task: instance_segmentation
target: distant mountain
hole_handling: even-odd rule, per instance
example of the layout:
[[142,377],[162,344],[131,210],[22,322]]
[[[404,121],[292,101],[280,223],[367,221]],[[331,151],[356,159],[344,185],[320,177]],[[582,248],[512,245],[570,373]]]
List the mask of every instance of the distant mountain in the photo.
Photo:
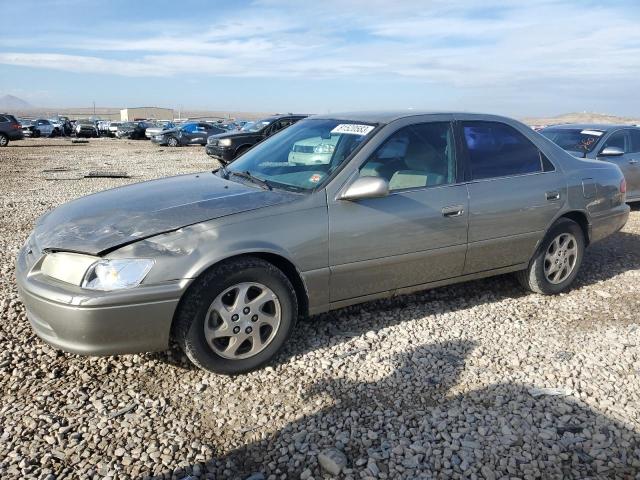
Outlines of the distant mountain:
[[34,108],[31,104],[24,100],[12,95],[5,95],[0,98],[0,110],[4,111],[23,110]]
[[588,112],[569,113],[553,117],[524,118],[523,121],[529,125],[550,125],[571,123],[622,124],[633,124],[640,123],[640,118],[622,117],[608,114]]

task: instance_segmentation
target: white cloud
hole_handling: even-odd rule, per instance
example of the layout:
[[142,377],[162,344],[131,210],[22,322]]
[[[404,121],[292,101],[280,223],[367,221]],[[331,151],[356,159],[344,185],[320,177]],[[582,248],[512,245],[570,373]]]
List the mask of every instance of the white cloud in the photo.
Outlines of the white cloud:
[[[130,31],[141,33],[127,37],[92,35],[36,36],[17,45],[9,39],[0,40],[0,64],[139,77],[166,77],[180,75],[305,77],[400,77],[445,85],[475,87],[516,86],[543,80],[567,84],[571,82],[629,82],[640,70],[640,37],[637,12],[595,4],[545,0],[517,3],[504,0],[487,0],[480,9],[474,2],[436,0],[419,4],[414,1],[367,0],[310,2],[294,2],[286,0],[259,0],[249,7],[210,24],[195,17],[192,24],[177,24],[172,33],[148,34],[152,29],[132,24]],[[11,50],[3,52],[2,45]]]

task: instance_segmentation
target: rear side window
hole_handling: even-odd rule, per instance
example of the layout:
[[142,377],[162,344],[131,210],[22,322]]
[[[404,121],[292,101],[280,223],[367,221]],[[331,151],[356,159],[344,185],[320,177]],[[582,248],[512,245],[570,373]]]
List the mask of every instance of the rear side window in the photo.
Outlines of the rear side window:
[[0,123],[3,123],[11,121],[6,116],[0,115]]
[[638,130],[630,130],[629,133],[630,140],[631,146],[631,153],[635,153],[640,152],[640,129],[636,129]]
[[474,180],[519,175],[553,170],[552,165],[544,166],[541,154],[537,147],[522,134],[509,125],[497,122],[462,122],[463,131],[470,162],[471,177]]

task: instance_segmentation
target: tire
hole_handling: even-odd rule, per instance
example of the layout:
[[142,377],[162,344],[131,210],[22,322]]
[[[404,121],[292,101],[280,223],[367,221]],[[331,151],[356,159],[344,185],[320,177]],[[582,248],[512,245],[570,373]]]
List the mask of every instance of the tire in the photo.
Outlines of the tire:
[[169,137],[169,138],[167,141],[167,145],[171,147],[178,147],[179,145],[179,144],[178,140],[174,137]]
[[581,227],[575,221],[565,218],[561,218],[549,229],[543,241],[531,260],[528,268],[517,273],[517,277],[522,286],[529,290],[540,294],[551,295],[560,293],[568,289],[575,279],[577,275],[584,256],[585,244],[584,234]]
[[[173,336],[192,363],[202,369],[218,374],[235,375],[255,370],[272,360],[289,338],[295,326],[298,313],[297,300],[294,288],[284,273],[269,262],[253,257],[243,257],[223,262],[205,272],[197,279],[181,299],[173,325]],[[241,298],[252,298],[250,294],[252,287],[259,293],[252,301],[264,302],[259,292],[266,293],[267,303],[255,305],[238,300],[243,287],[247,293]],[[224,304],[226,295],[238,308],[223,311],[228,320],[223,320],[215,306]],[[274,324],[279,313],[279,323],[273,329],[268,323]],[[263,313],[264,305],[269,305],[270,312]],[[205,334],[213,337],[218,335],[222,338],[206,339]],[[252,324],[256,326],[255,331],[250,331]]]
[[0,147],[4,147],[8,146],[9,142],[9,140],[7,136],[3,134],[0,134]]
[[32,137],[33,136],[34,138],[38,138],[42,135],[41,134],[40,130],[35,130],[34,129]]

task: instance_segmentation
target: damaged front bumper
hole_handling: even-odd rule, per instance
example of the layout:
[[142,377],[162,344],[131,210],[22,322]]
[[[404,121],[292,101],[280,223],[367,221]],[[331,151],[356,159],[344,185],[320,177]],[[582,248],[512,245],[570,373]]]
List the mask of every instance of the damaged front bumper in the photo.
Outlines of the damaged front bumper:
[[87,355],[110,355],[164,350],[168,348],[172,320],[180,298],[189,284],[186,280],[108,292],[88,290],[50,278],[39,272],[38,263],[27,245],[20,251],[16,266],[16,273],[19,295],[26,308],[28,320],[38,336],[53,346],[72,353]]

